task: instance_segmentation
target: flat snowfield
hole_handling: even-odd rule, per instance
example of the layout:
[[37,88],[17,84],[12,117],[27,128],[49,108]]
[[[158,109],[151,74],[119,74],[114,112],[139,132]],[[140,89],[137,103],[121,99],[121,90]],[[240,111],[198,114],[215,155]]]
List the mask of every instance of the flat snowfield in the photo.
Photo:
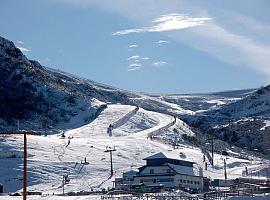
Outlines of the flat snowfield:
[[[63,188],[63,176],[68,175],[69,181],[64,185],[65,192],[99,190],[103,188],[112,187],[113,180],[117,177],[121,177],[123,172],[133,169],[137,169],[145,164],[144,158],[157,153],[162,152],[171,157],[179,159],[183,159],[195,162],[194,171],[199,171],[199,166],[204,168],[203,155],[201,149],[181,143],[178,149],[174,149],[169,145],[148,136],[155,134],[163,134],[165,138],[175,137],[173,134],[175,130],[179,135],[183,134],[194,135],[187,125],[178,119],[174,121],[174,117],[160,113],[147,111],[141,108],[138,110],[135,106],[123,105],[109,105],[93,122],[79,128],[73,129],[65,132],[65,138],[61,139],[60,135],[39,136],[33,135],[28,136],[28,191],[40,191],[46,194],[61,193]],[[21,191],[22,185],[22,140],[21,136],[4,137],[0,145],[1,152],[6,152],[15,156],[0,154],[0,183],[3,183],[5,192],[10,192]],[[227,161],[227,171],[229,179],[241,176],[246,165],[249,170],[262,170],[268,165],[263,161],[255,157],[245,158],[237,157],[237,152],[235,156],[223,156],[219,154],[214,154],[215,162],[215,167],[208,165],[208,169],[203,172],[205,176],[213,178],[224,178],[224,169],[223,164],[225,158]],[[113,167],[114,175],[110,176],[110,154],[104,151],[109,147],[115,147],[116,151],[113,152]],[[29,196],[29,199],[62,199],[58,196],[41,197]],[[90,199],[90,196],[83,197],[65,197],[65,199]],[[114,127],[111,132],[107,130],[110,124]],[[14,199],[21,199],[21,197],[11,197]],[[0,197],[0,199],[7,199],[7,197]],[[263,175],[258,173],[261,179]],[[98,198],[94,196],[92,199]]]

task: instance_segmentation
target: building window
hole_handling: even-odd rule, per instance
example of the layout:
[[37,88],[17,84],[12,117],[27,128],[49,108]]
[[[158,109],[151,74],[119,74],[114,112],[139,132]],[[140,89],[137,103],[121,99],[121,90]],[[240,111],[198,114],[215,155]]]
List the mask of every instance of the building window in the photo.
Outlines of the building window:
[[169,169],[167,169],[167,173],[171,173],[171,170]]
[[193,181],[189,181],[191,182],[192,185],[193,183]]
[[187,184],[188,183],[191,181],[187,180]]
[[154,174],[154,169],[150,169],[150,174]]
[[183,183],[186,183],[186,180],[183,180]]
[[158,182],[174,182],[174,179],[172,178],[161,178],[163,179],[159,179]]
[[183,182],[181,178],[180,180],[181,184]]

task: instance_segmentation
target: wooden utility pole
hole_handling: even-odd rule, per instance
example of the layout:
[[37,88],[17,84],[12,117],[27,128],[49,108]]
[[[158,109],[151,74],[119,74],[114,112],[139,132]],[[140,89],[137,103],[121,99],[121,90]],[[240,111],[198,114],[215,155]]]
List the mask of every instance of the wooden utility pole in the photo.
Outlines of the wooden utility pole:
[[103,152],[109,152],[110,153],[110,157],[111,169],[111,178],[113,175],[113,168],[112,153],[114,151],[116,151],[115,146],[113,147],[107,146],[105,151]]
[[[210,162],[213,167],[214,165],[214,139],[215,138],[211,137],[209,139],[208,137],[208,142],[210,139],[211,143],[210,142],[211,145],[211,158]],[[207,143],[205,144],[210,144],[208,143]]]
[[212,163],[211,163],[213,167],[214,165],[214,141],[213,143],[214,138],[211,138],[211,149],[212,159]]
[[26,133],[24,133],[24,170],[23,175],[24,173],[23,189],[23,200],[26,200],[27,190],[27,140]]
[[227,175],[226,166],[227,168],[226,163],[226,157],[224,160],[224,172],[225,180],[227,180]]
[[23,200],[26,200],[27,196],[27,139],[26,135],[28,134],[32,134],[32,132],[27,132],[21,131],[23,132],[1,132],[0,135],[22,135],[23,133],[24,137],[24,157],[23,161],[24,159],[23,172]]

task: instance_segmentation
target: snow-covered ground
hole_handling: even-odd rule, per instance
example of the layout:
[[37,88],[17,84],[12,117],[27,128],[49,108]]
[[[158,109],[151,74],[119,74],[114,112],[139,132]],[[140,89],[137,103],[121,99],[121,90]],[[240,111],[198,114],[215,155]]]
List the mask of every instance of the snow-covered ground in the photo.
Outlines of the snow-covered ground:
[[[168,145],[151,139],[150,135],[154,133],[162,135],[164,137],[171,137],[174,130],[179,134],[183,134],[194,135],[194,134],[185,123],[178,119],[174,122],[175,117],[155,112],[147,111],[141,108],[137,112],[133,112],[136,107],[127,105],[112,104],[102,111],[98,117],[92,122],[84,126],[74,129],[65,132],[65,138],[61,140],[60,135],[50,135],[46,136],[28,135],[28,191],[41,191],[45,193],[61,193],[63,175],[68,175],[70,182],[65,185],[65,192],[86,190],[86,191],[112,187],[112,182],[115,177],[120,177],[123,172],[132,169],[136,169],[146,163],[142,159],[155,153],[162,152],[171,157],[182,159],[185,154],[185,159],[196,162],[195,169],[204,166],[203,161],[203,154],[201,149],[182,143],[177,150]],[[22,186],[22,164],[21,155],[23,138],[19,136],[2,137],[0,141],[0,146],[1,152],[6,152],[6,158],[5,153],[1,153],[0,162],[0,183],[4,183],[6,192],[14,192],[20,190]],[[262,171],[267,165],[266,161],[253,157],[249,160],[232,157],[227,157],[227,166],[228,178],[235,178],[241,176],[245,166],[255,171],[257,169]],[[223,160],[226,158],[218,154],[214,154],[215,164],[213,168],[209,165],[208,171],[204,171],[204,176],[209,176],[212,178],[224,178]],[[104,152],[108,146],[115,147],[116,151],[113,154],[114,177],[110,177],[110,157],[108,153]],[[121,126],[112,130],[112,134],[107,133],[108,125],[120,120],[122,122]],[[11,151],[17,158],[7,158]],[[40,199],[52,199],[54,198],[40,197]],[[73,199],[84,199],[84,197],[77,197]],[[35,196],[28,199],[35,200]],[[86,157],[87,164],[84,162]],[[54,199],[62,199],[58,197]]]
[[[48,196],[28,196],[27,199],[30,200],[96,200],[100,199],[100,196],[95,195],[91,196],[60,196],[54,196],[50,195]],[[21,200],[22,198],[21,196],[17,197],[11,196],[0,196],[0,200]]]

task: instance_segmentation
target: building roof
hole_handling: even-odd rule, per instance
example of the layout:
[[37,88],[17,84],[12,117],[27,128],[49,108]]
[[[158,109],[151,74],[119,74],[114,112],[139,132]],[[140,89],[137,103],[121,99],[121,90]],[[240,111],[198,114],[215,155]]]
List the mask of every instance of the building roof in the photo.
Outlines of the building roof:
[[162,160],[167,159],[169,161],[178,161],[179,165],[181,163],[183,165],[190,165],[190,166],[194,164],[196,162],[193,162],[185,160],[179,159],[178,158],[165,155],[163,152],[158,152],[160,153],[157,153],[151,156],[144,158],[143,160],[149,161],[150,160],[158,160],[158,159]]
[[[198,177],[202,177],[199,174],[199,172],[193,170],[193,168],[185,166],[171,164],[169,163],[165,163],[161,165],[151,166],[145,165],[139,168],[139,173],[134,176],[140,177],[143,176],[174,176],[176,174],[191,176]],[[163,166],[167,166],[172,169],[172,171],[171,173],[167,173],[167,172],[156,174],[158,173],[150,174],[141,174],[141,173],[144,169],[148,167],[151,168],[156,167],[160,167]]]
[[135,174],[138,173],[138,170],[131,170],[129,171],[123,172],[123,175],[131,174]]
[[168,163],[167,165],[172,169],[178,174],[187,175],[194,176],[198,176],[198,174],[195,174],[193,168],[179,165],[176,165]]
[[153,155],[145,158],[143,160],[159,159],[165,159],[168,157],[166,156],[161,152],[158,153]]

